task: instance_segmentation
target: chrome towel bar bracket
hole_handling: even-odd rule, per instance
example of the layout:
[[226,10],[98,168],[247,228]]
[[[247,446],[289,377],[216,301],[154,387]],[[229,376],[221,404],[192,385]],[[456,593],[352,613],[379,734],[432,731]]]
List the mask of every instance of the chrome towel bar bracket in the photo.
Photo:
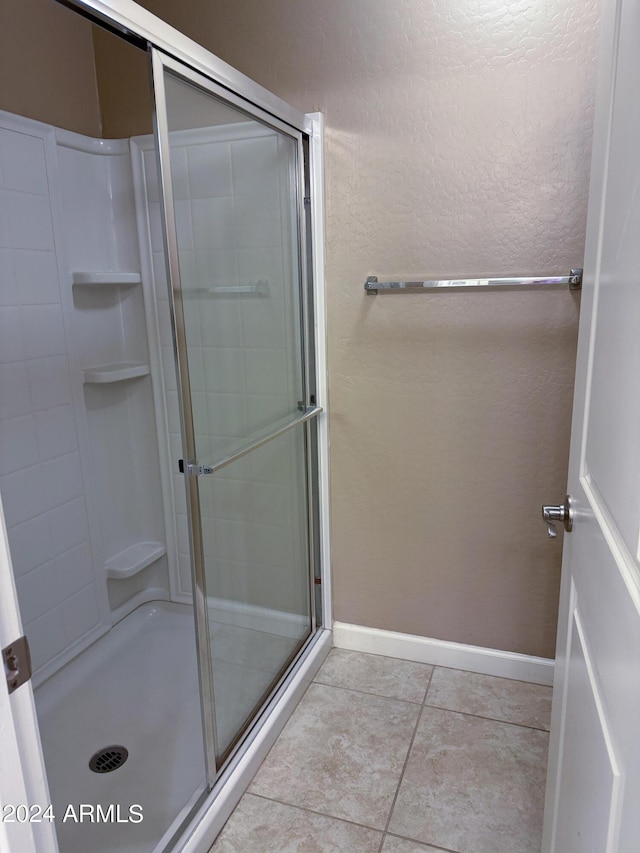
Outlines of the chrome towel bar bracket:
[[410,281],[396,281],[380,282],[377,276],[369,276],[366,281],[364,287],[367,294],[376,295],[380,292],[384,293],[407,292],[419,292],[432,291],[440,289],[453,290],[467,290],[505,288],[517,289],[531,287],[558,287],[567,286],[572,290],[579,290],[582,286],[582,268],[572,268],[568,276],[504,277],[472,279],[457,279]]

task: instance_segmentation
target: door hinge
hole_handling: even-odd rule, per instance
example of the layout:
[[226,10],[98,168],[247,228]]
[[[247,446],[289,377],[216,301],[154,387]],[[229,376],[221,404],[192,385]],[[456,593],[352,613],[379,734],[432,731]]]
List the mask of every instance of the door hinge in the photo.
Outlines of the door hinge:
[[314,580],[314,584],[317,585],[321,585],[322,583],[322,581],[320,577],[315,577]]
[[9,695],[15,691],[15,690],[30,679],[32,674],[31,661],[29,647],[26,636],[23,636],[2,649],[2,655]]

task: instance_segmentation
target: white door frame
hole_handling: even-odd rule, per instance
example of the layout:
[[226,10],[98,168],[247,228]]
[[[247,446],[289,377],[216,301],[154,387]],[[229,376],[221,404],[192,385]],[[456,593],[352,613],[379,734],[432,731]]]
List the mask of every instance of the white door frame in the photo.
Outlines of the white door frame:
[[[39,806],[44,813],[50,801],[38,726],[32,686],[30,681],[20,686],[10,696],[4,676],[0,688],[0,850],[24,853],[57,853],[58,847],[53,824],[46,820],[40,823],[18,822],[5,822],[2,818],[7,818],[7,805]],[[0,499],[0,647],[3,648],[23,635],[2,504]]]

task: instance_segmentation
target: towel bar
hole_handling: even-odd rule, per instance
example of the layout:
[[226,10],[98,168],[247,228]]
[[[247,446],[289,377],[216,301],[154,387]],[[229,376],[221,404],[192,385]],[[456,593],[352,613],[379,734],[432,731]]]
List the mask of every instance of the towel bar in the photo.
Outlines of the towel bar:
[[364,288],[368,295],[376,295],[380,292],[384,293],[407,292],[422,292],[440,289],[455,290],[474,290],[480,288],[488,289],[499,288],[520,288],[534,286],[538,287],[561,286],[567,286],[572,290],[580,290],[582,285],[582,268],[572,268],[568,276],[503,277],[472,279],[457,279],[410,281],[394,281],[380,282],[377,276],[369,276],[365,283]]

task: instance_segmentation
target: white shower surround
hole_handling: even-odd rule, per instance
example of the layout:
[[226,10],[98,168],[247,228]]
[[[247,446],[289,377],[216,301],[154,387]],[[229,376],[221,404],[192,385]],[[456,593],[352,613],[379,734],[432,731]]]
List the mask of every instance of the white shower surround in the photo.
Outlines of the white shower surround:
[[[161,405],[154,411],[150,377],[122,382],[95,382],[98,365],[130,361],[148,364],[151,377],[158,377],[159,359],[152,345],[157,335],[148,327],[144,306],[153,304],[152,282],[120,285],[117,275],[139,273],[139,252],[135,235],[135,212],[128,141],[95,140],[2,112],[3,214],[0,242],[3,266],[2,315],[8,332],[0,359],[3,407],[0,417],[3,468],[0,480],[23,621],[31,643],[36,687],[143,601],[170,598],[161,476],[156,438],[165,435],[156,425]],[[106,577],[134,575],[123,561],[123,553],[135,557],[142,568],[136,578],[112,582],[110,597]],[[110,282],[91,282],[96,273]]]
[[107,594],[113,623],[145,601],[170,599],[172,528],[168,522],[172,511],[160,463],[164,440],[162,387],[153,311],[153,283],[140,277],[140,254],[136,236],[136,213],[128,140],[97,140],[57,129],[58,157],[61,180],[62,214],[72,281],[71,326],[77,350],[83,390],[79,419],[86,417],[90,442],[89,482],[97,507],[99,523],[98,561],[109,582]]
[[[95,513],[86,489],[88,442],[86,423],[76,417],[82,390],[74,380],[75,352],[69,334],[70,290],[61,285],[67,278],[61,223],[55,130],[48,126],[2,112],[3,229],[0,238],[3,260],[3,325],[8,331],[0,372],[0,394],[2,398],[2,459],[16,461],[20,469],[13,475],[4,471],[0,481],[18,591],[22,599],[23,627],[29,632],[35,673],[44,677],[108,628],[109,608],[92,546],[96,534]],[[70,556],[78,549],[81,560],[73,574],[73,588],[65,591],[64,576]],[[55,436],[42,430],[43,420],[58,420]],[[17,261],[31,261],[32,270],[22,277]],[[34,424],[41,427],[40,444],[31,440]],[[73,594],[78,590],[85,590],[83,603]],[[49,461],[54,447],[59,451],[53,463]],[[54,475],[47,484],[47,468]],[[62,547],[62,542],[72,546],[71,551]]]

